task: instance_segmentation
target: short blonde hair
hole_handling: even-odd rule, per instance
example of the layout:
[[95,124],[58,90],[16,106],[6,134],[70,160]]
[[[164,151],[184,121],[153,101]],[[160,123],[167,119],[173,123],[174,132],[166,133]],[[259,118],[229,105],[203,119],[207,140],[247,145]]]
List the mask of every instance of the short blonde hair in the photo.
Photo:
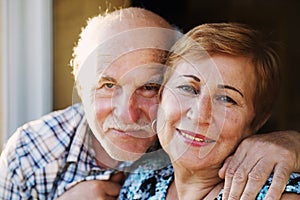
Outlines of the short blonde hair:
[[[173,46],[171,50],[166,65],[172,67],[176,67],[176,64],[185,56],[200,56],[204,54],[221,54],[233,56],[242,56],[250,59],[255,69],[257,83],[253,102],[255,111],[255,116],[250,127],[257,130],[270,115],[275,101],[278,95],[280,78],[279,73],[279,65],[280,67],[279,57],[275,50],[273,43],[269,42],[262,37],[262,34],[243,24],[235,23],[212,23],[210,24],[204,24],[196,27],[190,31]],[[168,80],[173,70],[169,68],[166,73],[164,83]]]

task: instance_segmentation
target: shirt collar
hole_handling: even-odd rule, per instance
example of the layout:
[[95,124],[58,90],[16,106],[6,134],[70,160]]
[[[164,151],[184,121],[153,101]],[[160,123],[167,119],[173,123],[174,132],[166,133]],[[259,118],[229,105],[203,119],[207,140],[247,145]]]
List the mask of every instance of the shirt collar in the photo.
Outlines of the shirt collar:
[[[92,148],[91,139],[90,134],[92,134],[87,122],[85,115],[80,122],[76,131],[74,135],[74,139],[71,141],[71,145],[68,154],[67,159],[67,163],[77,163],[80,153],[84,153],[82,151],[82,146],[86,149],[88,153],[91,157],[91,161],[93,162],[94,168],[91,169],[97,169],[98,171],[99,167],[96,165],[95,158],[95,154],[93,149]],[[130,161],[126,162],[121,162],[116,169],[111,169],[111,171],[124,171],[126,172],[134,162]]]
[[69,151],[67,159],[67,162],[78,162],[78,156],[80,155],[82,146],[83,145],[87,148],[85,149],[89,149],[89,136],[88,131],[89,129],[85,115],[80,122],[74,136],[73,140],[71,141],[71,145]]

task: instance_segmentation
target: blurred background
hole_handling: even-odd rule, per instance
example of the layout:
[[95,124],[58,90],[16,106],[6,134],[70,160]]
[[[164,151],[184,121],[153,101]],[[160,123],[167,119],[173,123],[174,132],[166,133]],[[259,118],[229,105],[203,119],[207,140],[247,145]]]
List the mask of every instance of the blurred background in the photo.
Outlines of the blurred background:
[[146,8],[162,16],[185,32],[197,25],[209,22],[240,22],[248,24],[262,31],[271,39],[279,42],[283,49],[281,56],[283,63],[283,81],[280,96],[271,119],[261,132],[291,129],[300,130],[300,85],[298,79],[300,75],[300,1],[294,0],[206,0],[114,0],[107,1],[98,0],[0,0],[0,110],[0,149],[16,128],[28,121],[35,119],[51,111],[65,108],[73,103],[73,79],[69,64],[72,53],[72,49],[78,39],[79,34],[87,19],[105,11],[121,7],[133,6]]

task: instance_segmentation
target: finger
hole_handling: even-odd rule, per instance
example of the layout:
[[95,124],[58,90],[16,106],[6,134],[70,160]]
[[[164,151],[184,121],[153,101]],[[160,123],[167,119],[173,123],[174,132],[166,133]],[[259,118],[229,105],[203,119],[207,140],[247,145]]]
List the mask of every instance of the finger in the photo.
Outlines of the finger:
[[117,173],[112,175],[110,179],[112,182],[117,182],[115,183],[123,184],[123,183],[125,179],[125,174],[122,172],[117,172]]
[[266,199],[270,198],[275,200],[280,199],[281,195],[284,190],[290,176],[291,170],[287,165],[285,166],[281,165],[277,165],[274,170],[273,180],[269,189],[266,196]]
[[103,189],[105,194],[109,196],[115,197],[119,195],[121,187],[122,186],[118,183],[110,181],[105,181],[104,186],[105,187],[100,189]]
[[267,160],[260,160],[253,168],[249,173],[247,182],[245,187],[242,193],[241,199],[255,199],[261,189],[272,172],[274,168],[274,166],[270,164],[269,163]]
[[232,156],[231,156],[227,158],[224,163],[222,167],[219,171],[218,173],[220,178],[223,179],[225,179],[225,174],[229,164],[232,158]]
[[[235,175],[236,171],[239,167],[243,160],[242,156],[233,156],[230,160],[230,161],[231,162],[227,163],[227,167],[225,175],[224,188],[223,195],[223,199],[228,199],[232,185],[232,182]],[[237,154],[240,155],[242,154]],[[245,155],[244,158],[246,157]]]
[[[230,173],[231,179],[230,185],[226,186],[226,190],[230,192],[227,194],[224,195],[228,195],[228,199],[239,199],[246,184],[245,184],[247,180],[247,176],[248,172],[247,173],[247,168],[244,168],[243,165],[240,165],[238,169],[233,173],[235,174]],[[225,199],[227,198],[226,196]],[[225,186],[224,187],[225,189]]]
[[116,200],[117,198],[118,197],[110,196],[105,196],[105,198],[100,197],[99,200]]

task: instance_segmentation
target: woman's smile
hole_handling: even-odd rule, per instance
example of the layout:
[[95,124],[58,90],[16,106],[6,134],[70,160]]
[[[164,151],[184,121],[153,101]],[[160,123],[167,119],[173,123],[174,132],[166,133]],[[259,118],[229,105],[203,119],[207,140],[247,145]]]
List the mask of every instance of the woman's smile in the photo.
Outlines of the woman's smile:
[[176,128],[177,133],[181,136],[182,136],[185,142],[191,145],[195,146],[199,146],[208,145],[206,144],[217,142],[214,140],[209,138],[204,136],[204,135],[196,133],[186,130]]

